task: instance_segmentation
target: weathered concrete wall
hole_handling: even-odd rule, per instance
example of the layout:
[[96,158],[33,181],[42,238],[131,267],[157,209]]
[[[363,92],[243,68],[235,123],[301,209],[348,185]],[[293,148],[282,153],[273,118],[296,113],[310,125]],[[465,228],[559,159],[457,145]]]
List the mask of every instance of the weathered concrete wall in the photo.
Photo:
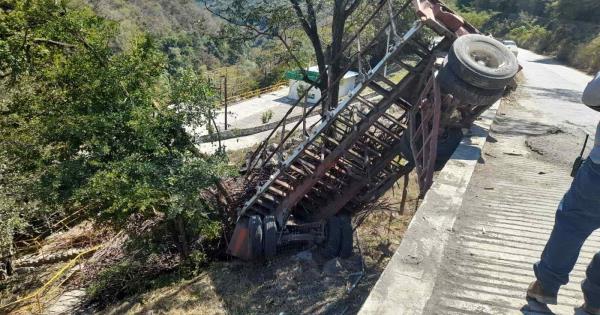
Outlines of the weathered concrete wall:
[[413,315],[422,313],[432,293],[446,244],[451,233],[458,211],[461,207],[468,184],[479,159],[499,104],[498,103],[486,111],[470,130],[450,160],[436,178],[433,186],[427,194],[412,221],[399,247],[370,294],[360,311],[360,315],[408,314]]

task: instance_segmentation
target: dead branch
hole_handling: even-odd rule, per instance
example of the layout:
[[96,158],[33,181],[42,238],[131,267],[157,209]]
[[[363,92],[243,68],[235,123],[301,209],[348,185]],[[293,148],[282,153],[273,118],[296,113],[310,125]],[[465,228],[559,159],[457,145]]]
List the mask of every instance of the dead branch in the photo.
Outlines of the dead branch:
[[287,42],[283,35],[279,32],[277,32],[269,28],[263,30],[253,25],[245,23],[241,23],[225,16],[215,11],[205,2],[205,7],[209,12],[231,24],[240,27],[245,28],[251,31],[260,36],[272,36],[278,39],[284,46],[284,47],[293,60],[307,82],[311,82],[307,72],[303,65],[298,58],[294,53],[291,47]]
[[52,45],[57,46],[68,48],[74,48],[77,46],[76,45],[58,41],[53,40],[49,39],[39,38],[34,38],[33,41],[35,43],[39,43],[48,44]]

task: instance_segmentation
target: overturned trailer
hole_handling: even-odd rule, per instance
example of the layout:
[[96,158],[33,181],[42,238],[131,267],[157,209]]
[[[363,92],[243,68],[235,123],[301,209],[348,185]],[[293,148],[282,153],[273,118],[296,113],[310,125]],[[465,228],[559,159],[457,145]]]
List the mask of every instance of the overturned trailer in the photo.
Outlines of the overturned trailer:
[[[273,257],[281,247],[294,243],[322,243],[332,256],[349,256],[352,252],[352,233],[351,216],[364,205],[381,197],[399,179],[416,169],[421,192],[425,193],[432,185],[434,171],[448,159],[462,137],[462,129],[467,128],[487,109],[501,97],[518,71],[517,58],[501,43],[484,35],[438,0],[409,0],[399,6],[390,0],[382,0],[377,2],[371,15],[333,59],[345,58],[345,70],[339,78],[330,78],[334,87],[350,69],[359,73],[356,85],[347,98],[329,111],[314,126],[307,126],[306,118],[327,99],[329,92],[325,91],[316,106],[306,109],[302,120],[287,125],[287,118],[294,108],[303,104],[301,100],[296,103],[273,131],[248,160],[248,182],[256,182],[254,170],[262,170],[268,164],[276,161],[273,172],[260,179],[238,211],[237,223],[229,244],[228,253],[245,260]],[[403,23],[412,17],[413,23]],[[382,52],[377,47],[386,47]]]

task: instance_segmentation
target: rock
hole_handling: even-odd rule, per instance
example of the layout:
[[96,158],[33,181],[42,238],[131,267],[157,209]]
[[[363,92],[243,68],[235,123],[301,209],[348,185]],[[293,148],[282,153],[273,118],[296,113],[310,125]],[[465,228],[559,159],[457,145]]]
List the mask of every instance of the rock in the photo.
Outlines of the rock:
[[294,258],[300,261],[304,261],[309,262],[313,261],[313,257],[312,252],[311,252],[307,250],[305,251],[300,252],[294,256]]
[[337,257],[326,262],[323,267],[323,274],[330,276],[338,275],[344,271],[344,269],[341,263]]
[[20,268],[15,268],[14,272],[17,274],[26,274],[34,272],[38,268],[34,267],[18,267]]
[[59,253],[50,254],[45,256],[39,257],[34,257],[17,261],[14,267],[38,267],[47,264],[51,264],[66,261],[71,259],[75,257],[84,251],[83,249],[72,249]]

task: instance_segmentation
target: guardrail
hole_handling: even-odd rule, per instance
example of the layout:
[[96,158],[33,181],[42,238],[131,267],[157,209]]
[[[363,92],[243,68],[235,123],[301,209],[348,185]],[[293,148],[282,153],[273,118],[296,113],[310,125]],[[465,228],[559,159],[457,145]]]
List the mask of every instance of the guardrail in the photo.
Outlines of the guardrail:
[[28,295],[5,305],[0,305],[0,311],[6,311],[12,307],[16,307],[24,303],[29,303],[22,306],[23,307],[31,305],[28,309],[25,309],[26,313],[41,313],[46,304],[57,296],[52,296],[54,292],[58,292],[59,289],[70,277],[64,278],[58,285],[52,286],[55,284],[69,271],[76,266],[80,259],[100,249],[103,245],[98,245],[82,252],[72,259],[49,279],[44,285]]
[[249,99],[262,96],[262,95],[276,91],[286,86],[288,82],[284,81],[279,82],[270,86],[241,93],[237,95],[227,97],[227,102],[230,104],[240,102]]
[[42,239],[49,235],[54,231],[58,230],[71,228],[73,224],[78,222],[82,220],[83,216],[83,212],[86,208],[82,208],[64,217],[58,221],[53,223],[43,231],[34,237],[29,239],[19,240],[15,241],[15,245],[17,252],[24,252],[29,250],[36,249],[40,248]]

